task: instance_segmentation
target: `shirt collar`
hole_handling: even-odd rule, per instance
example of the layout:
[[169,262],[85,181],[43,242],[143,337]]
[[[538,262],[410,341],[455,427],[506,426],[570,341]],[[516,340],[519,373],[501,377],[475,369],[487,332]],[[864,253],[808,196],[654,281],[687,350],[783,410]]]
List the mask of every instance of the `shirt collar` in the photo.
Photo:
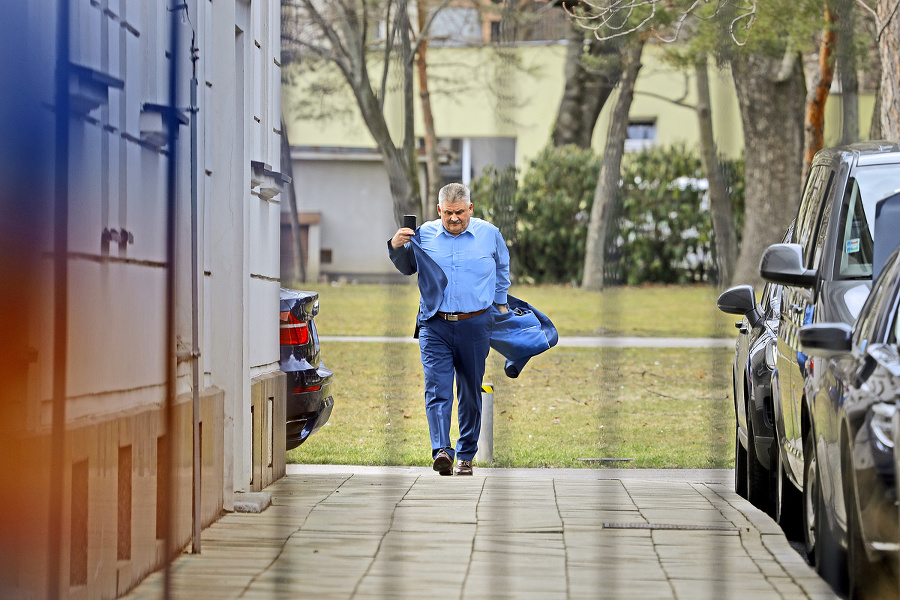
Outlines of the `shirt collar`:
[[461,236],[467,234],[467,233],[473,236],[475,235],[473,226],[475,217],[471,217],[469,222],[467,228],[456,236],[447,231],[442,222],[439,227],[440,233],[447,236],[452,238]]

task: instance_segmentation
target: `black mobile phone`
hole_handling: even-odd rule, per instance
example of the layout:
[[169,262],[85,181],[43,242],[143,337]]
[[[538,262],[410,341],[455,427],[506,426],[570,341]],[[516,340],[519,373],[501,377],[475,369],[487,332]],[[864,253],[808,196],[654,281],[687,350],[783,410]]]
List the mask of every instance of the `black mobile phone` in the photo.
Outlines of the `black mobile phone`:
[[403,227],[415,230],[417,226],[417,219],[416,215],[403,215]]

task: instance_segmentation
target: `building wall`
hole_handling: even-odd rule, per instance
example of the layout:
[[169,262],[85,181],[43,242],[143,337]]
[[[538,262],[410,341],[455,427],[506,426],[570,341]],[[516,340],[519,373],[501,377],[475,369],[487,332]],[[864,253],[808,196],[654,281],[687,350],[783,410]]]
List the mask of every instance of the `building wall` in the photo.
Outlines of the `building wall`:
[[[323,76],[321,69],[314,74],[300,73],[282,91],[290,144],[304,150],[294,152],[294,170],[299,212],[320,212],[321,249],[331,256],[331,264],[321,263],[321,278],[392,279],[397,275],[379,246],[396,231],[387,179],[379,162],[361,162],[352,158],[353,152],[335,153],[330,148],[357,149],[376,147],[348,92],[327,97],[334,118],[310,119],[308,105],[324,101],[319,97],[304,97],[310,77]],[[514,163],[521,173],[527,170],[529,163],[549,142],[564,88],[565,43],[542,42],[497,46],[432,46],[428,51],[431,100],[437,138],[464,140],[514,140]],[[662,45],[648,45],[644,52],[629,120],[655,123],[655,146],[683,144],[689,149],[699,149],[694,75],[678,71],[664,62]],[[718,149],[725,156],[739,157],[743,150],[743,135],[738,104],[730,74],[711,63],[709,73],[713,125]],[[840,94],[831,94],[826,107],[826,144],[836,144],[840,134]],[[593,135],[593,149],[602,154],[617,93],[613,93],[602,111]],[[387,122],[398,141],[402,130],[402,105],[397,93],[389,93],[384,102]],[[860,96],[860,133],[866,138],[872,107],[872,95]],[[474,162],[458,176],[464,183],[480,175],[484,163]],[[366,219],[358,227],[346,222],[349,214],[366,214]],[[416,102],[416,130],[419,136],[423,130],[419,106]],[[425,216],[432,219],[431,202],[425,202]],[[371,66],[372,73],[381,73],[376,61]]]
[[[0,138],[0,187],[4,218],[0,226],[0,288],[18,291],[5,299],[0,351],[0,480],[15,518],[0,517],[0,598],[43,598],[49,596],[54,557],[59,549],[58,580],[61,598],[114,598],[164,563],[163,476],[172,464],[174,544],[179,550],[192,541],[193,395],[199,396],[201,524],[206,526],[232,507],[234,492],[260,489],[284,474],[285,377],[278,367],[279,195],[285,181],[280,176],[280,15],[278,3],[190,0],[179,8],[179,52],[169,58],[171,5],[153,0],[71,0],[68,144],[68,173],[55,197],[54,141],[57,1],[31,0],[11,6],[0,29],[4,39],[0,65],[5,90],[20,90],[28,102],[0,102],[4,124],[12,114],[29,121]],[[174,149],[168,145],[168,125],[160,109],[169,103],[168,78],[173,64],[179,68],[177,107],[183,118]],[[175,157],[175,261],[167,264],[167,169]],[[61,255],[68,290],[58,305],[53,232],[57,218],[69,237]],[[172,267],[175,277],[174,348],[167,348],[167,274]],[[168,364],[175,365],[172,431],[166,431]],[[197,104],[191,112],[191,39],[196,41]],[[193,285],[198,289],[199,342],[193,346]],[[196,251],[193,242],[192,173],[196,174]],[[21,152],[26,169],[17,174],[5,167]],[[198,356],[199,386],[194,390],[191,355]],[[57,346],[57,327],[65,318],[65,347]],[[196,153],[192,154],[191,117],[196,121]],[[51,529],[57,509],[61,511],[58,534]]]
[[[375,144],[348,95],[328,98],[340,118],[317,120],[304,118],[304,85],[284,85],[282,95],[293,159],[294,180],[299,212],[320,212],[318,231],[322,246],[308,249],[310,254],[322,254],[318,279],[344,279],[360,281],[397,280],[397,273],[387,258],[383,243],[396,231],[387,177],[376,153],[360,160],[358,152],[331,152],[331,148],[375,148]],[[432,47],[428,55],[432,106],[437,137],[461,140],[470,153],[503,156],[496,148],[513,147],[511,162],[522,172],[549,141],[564,86],[565,43],[518,44],[500,50],[496,47]],[[659,48],[647,48],[631,113],[633,118],[655,121],[658,145],[683,143],[692,148],[698,145],[695,112],[641,91],[679,98],[686,93],[685,102],[694,102],[693,82],[661,65]],[[740,152],[742,137],[736,99],[729,77],[713,68],[710,75],[713,110],[720,151],[734,155]],[[388,95],[384,104],[388,123],[398,140],[402,122],[402,107],[396,95]],[[603,148],[615,94],[602,112],[595,131],[593,145],[599,153]],[[465,161],[457,179],[466,183],[479,175],[488,161],[475,157]],[[426,219],[434,219],[433,200],[425,199],[423,209]],[[423,130],[418,102],[415,107],[417,133]],[[364,219],[349,219],[347,215],[365,215]],[[314,272],[307,280],[317,280]]]
[[367,281],[373,277],[379,279],[393,271],[399,277],[387,256],[386,242],[396,230],[389,196],[383,195],[388,188],[388,178],[382,162],[377,156],[361,157],[343,157],[295,151],[292,156],[294,178],[300,184],[295,187],[300,208],[304,212],[320,212],[322,217],[316,226],[321,245],[308,251],[320,255],[319,273],[331,280]]
[[[527,169],[528,162],[549,142],[564,86],[565,43],[546,42],[514,45],[499,51],[496,47],[429,47],[429,83],[437,137],[451,138],[484,137],[511,137],[516,139],[518,168]],[[664,99],[694,102],[694,81],[662,63],[662,48],[650,45],[645,51],[631,113],[632,118],[656,119],[659,145],[683,143],[691,147],[699,144],[694,111]],[[304,102],[320,102],[321,98],[305,98],[302,76],[299,85],[285,85],[282,91],[289,138],[292,145],[321,146],[374,147],[374,142],[349,97],[329,97],[327,102],[336,104],[340,118],[317,120],[302,118]],[[734,156],[741,152],[742,136],[733,85],[728,74],[710,66],[710,83],[718,145],[722,152]],[[603,151],[614,95],[604,108],[594,134],[593,148]],[[402,107],[395,95],[389,95],[385,102],[388,121],[393,131],[401,131]],[[418,102],[416,108],[416,131],[423,132]]]

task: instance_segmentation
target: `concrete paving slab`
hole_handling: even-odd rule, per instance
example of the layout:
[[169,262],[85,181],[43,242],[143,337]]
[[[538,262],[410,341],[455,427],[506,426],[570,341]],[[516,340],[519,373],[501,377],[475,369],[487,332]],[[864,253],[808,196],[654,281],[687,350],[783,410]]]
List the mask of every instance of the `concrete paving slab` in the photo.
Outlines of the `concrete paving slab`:
[[[477,468],[473,478],[443,478],[426,468],[291,466],[291,474],[268,488],[273,504],[260,514],[228,514],[202,533],[204,554],[181,556],[172,566],[173,597],[191,600],[230,598],[253,600],[289,598],[362,599],[372,598],[549,599],[717,598],[835,598],[834,594],[787,542],[770,518],[730,491],[731,471],[671,473],[618,469],[556,469],[506,470]],[[131,600],[160,597],[161,577],[155,573],[125,597]],[[643,529],[609,527],[635,524]]]

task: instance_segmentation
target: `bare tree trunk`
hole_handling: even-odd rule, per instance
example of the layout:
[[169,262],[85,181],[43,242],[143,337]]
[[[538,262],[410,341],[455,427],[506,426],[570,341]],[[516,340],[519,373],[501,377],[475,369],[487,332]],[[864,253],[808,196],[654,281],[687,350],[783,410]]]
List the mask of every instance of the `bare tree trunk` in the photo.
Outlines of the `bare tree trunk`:
[[[430,94],[428,85],[427,66],[426,60],[428,43],[426,38],[419,47],[416,57],[420,98],[424,128],[424,146],[425,150],[427,183],[426,197],[423,202],[423,211],[427,215],[426,208],[430,203],[437,203],[438,192],[442,186],[443,181],[439,166],[439,161],[433,115],[430,102]],[[417,12],[418,28],[421,36],[425,27],[426,7],[424,0],[417,0]]]
[[896,0],[878,0],[876,9],[879,32],[879,36],[876,41],[879,52],[881,67],[881,74],[879,95],[880,109],[881,136],[890,140],[900,140],[900,17],[897,13]]
[[295,192],[295,184],[293,175],[290,148],[286,125],[282,116],[281,125],[281,172],[291,178],[291,182],[287,187],[287,191],[292,242],[291,246],[293,266],[292,273],[292,281],[306,281],[306,267],[302,254],[302,243],[299,225],[299,218]]
[[567,40],[567,50],[565,66],[565,86],[552,136],[552,144],[557,147],[569,144],[575,144],[582,148],[590,148],[596,123],[602,109],[616,85],[621,75],[621,64],[618,44],[608,41],[602,42],[592,38],[586,54],[598,58],[603,58],[599,66],[588,67],[584,61],[585,50],[584,46],[585,30],[573,22]]
[[408,0],[399,0],[400,34],[401,41],[400,56],[400,64],[402,65],[404,122],[403,154],[407,170],[407,176],[410,187],[410,195],[416,199],[416,211],[407,214],[416,214],[421,218],[421,194],[414,122],[414,60],[411,54],[412,50],[410,43],[410,28]]
[[[401,225],[403,214],[419,214],[421,207],[418,168],[415,158],[415,138],[410,116],[405,123],[404,140],[400,150],[394,142],[384,116],[381,104],[372,87],[367,64],[367,35],[374,22],[366,3],[353,6],[343,2],[324,4],[309,0],[300,0],[299,5],[303,10],[304,16],[330,44],[330,52],[314,44],[305,46],[335,64],[351,88],[363,119],[381,154],[388,176],[396,224]],[[409,26],[407,0],[400,0],[398,19],[405,44],[401,55],[402,75],[404,79],[404,103],[411,113],[413,95],[411,49],[409,43]],[[383,64],[386,70],[391,62],[387,55]]]
[[817,68],[813,76],[806,102],[804,154],[801,176],[801,182],[805,181],[810,166],[815,155],[824,145],[824,134],[825,104],[828,97],[834,74],[834,51],[837,40],[837,31],[834,26],[835,21],[833,11],[826,5],[825,14],[826,27],[823,33],[819,53]]
[[853,38],[855,31],[855,0],[835,0],[838,30],[837,49],[837,66],[841,92],[842,126],[841,144],[849,144],[860,140],[859,127],[859,86],[856,59],[853,49]]
[[880,140],[884,138],[881,123],[881,95],[880,93],[881,83],[879,79],[876,89],[874,98],[875,98],[872,117],[870,124],[869,140]]
[[625,50],[623,71],[620,83],[619,95],[612,114],[602,165],[594,198],[588,230],[582,287],[591,290],[601,290],[604,284],[605,256],[607,235],[611,228],[618,208],[618,185],[625,142],[627,137],[628,116],[633,99],[635,82],[641,66],[641,57],[644,46],[644,40],[636,40]]
[[354,90],[361,114],[369,129],[382,155],[382,159],[388,174],[389,184],[393,201],[393,206],[396,224],[401,225],[403,214],[418,214],[421,205],[418,194],[413,195],[413,191],[409,180],[406,162],[402,153],[394,144],[375,95],[371,91],[368,82],[358,90]]
[[712,222],[714,232],[719,286],[730,285],[737,258],[737,242],[735,233],[731,200],[718,159],[711,115],[711,107],[707,63],[705,57],[696,67],[697,89],[697,102],[696,109],[699,125],[699,134],[701,162],[707,178]]
[[801,187],[800,171],[802,163],[805,99],[805,83],[803,74],[796,56],[786,54],[788,69],[781,69],[785,60],[758,55],[741,55],[732,60],[731,67],[739,104],[744,133],[745,161],[745,221],[741,248],[733,280],[737,282],[756,284],[761,282],[758,267],[761,254],[767,246],[778,241],[796,214]]

